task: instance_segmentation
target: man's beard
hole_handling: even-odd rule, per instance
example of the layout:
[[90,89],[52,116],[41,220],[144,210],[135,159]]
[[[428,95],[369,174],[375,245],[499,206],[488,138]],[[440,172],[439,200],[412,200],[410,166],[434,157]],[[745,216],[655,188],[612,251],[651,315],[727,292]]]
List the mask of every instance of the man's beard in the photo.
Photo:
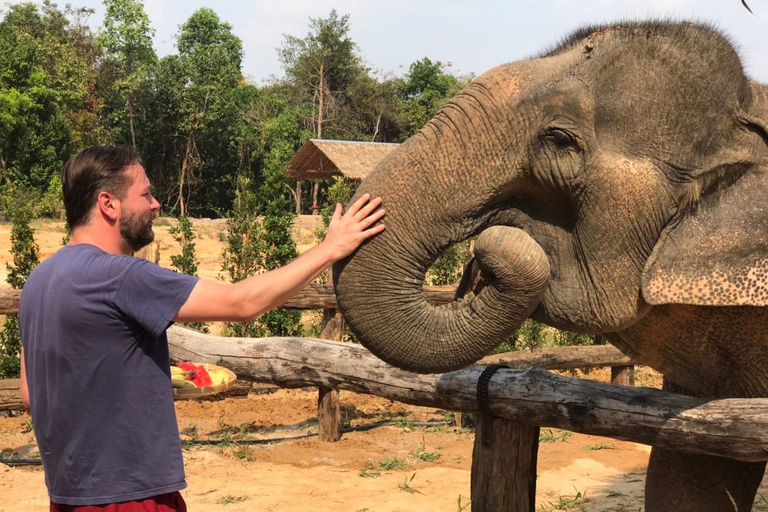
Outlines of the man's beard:
[[153,211],[149,221],[143,222],[136,213],[130,212],[123,217],[120,222],[120,234],[134,253],[151,243],[154,239],[154,233],[152,229],[152,222],[155,216]]

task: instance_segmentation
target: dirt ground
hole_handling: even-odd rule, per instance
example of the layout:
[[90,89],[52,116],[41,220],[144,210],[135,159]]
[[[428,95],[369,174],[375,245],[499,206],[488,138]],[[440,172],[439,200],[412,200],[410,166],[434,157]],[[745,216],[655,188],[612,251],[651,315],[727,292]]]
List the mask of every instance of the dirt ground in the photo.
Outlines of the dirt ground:
[[[470,429],[457,428],[446,421],[451,415],[439,410],[409,406],[377,397],[341,392],[344,423],[354,428],[388,420],[396,424],[347,432],[338,443],[323,443],[316,435],[316,390],[268,390],[254,389],[245,397],[176,402],[176,407],[189,487],[183,493],[191,511],[245,511],[412,512],[459,512],[470,509],[470,469],[474,435]],[[650,451],[648,446],[543,428],[538,461],[537,510],[642,511],[645,471]],[[0,464],[0,512],[28,512],[46,510],[48,501],[41,467],[7,467]],[[192,222],[198,237],[196,249],[202,278],[217,278],[221,262],[223,221],[202,219]],[[29,415],[25,413],[11,417],[0,417],[0,450],[35,450]],[[43,259],[59,248],[64,232],[62,223],[35,222],[36,236]],[[155,226],[163,266],[170,266],[170,256],[180,251],[168,232],[175,220],[159,219]],[[315,243],[314,230],[321,226],[319,217],[301,216],[295,236],[301,253]],[[660,379],[653,371],[641,368],[638,373],[638,385],[659,387]],[[10,247],[10,226],[0,224],[0,248]],[[5,282],[7,250],[0,250],[0,288]],[[754,510],[768,510],[768,488],[764,488]],[[609,370],[596,370],[585,377],[606,381],[609,377]],[[432,422],[433,426],[419,426],[418,422]]]

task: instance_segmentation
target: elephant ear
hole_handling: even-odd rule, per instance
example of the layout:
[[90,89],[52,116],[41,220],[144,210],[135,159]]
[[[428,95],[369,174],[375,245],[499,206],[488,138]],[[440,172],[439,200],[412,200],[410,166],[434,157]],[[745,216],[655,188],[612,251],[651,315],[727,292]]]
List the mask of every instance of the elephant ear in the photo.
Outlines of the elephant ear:
[[666,230],[655,247],[644,269],[641,284],[644,298],[650,305],[669,304],[683,304],[717,306],[768,306],[768,163],[765,159],[737,172],[740,178],[729,186],[700,197],[695,209],[684,215],[677,224]]

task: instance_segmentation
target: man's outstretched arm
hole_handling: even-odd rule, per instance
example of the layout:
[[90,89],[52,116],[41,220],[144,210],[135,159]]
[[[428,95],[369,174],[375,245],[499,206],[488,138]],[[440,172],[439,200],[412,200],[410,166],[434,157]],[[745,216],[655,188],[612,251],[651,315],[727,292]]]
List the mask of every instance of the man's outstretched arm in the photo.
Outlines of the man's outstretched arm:
[[257,275],[233,284],[200,279],[173,321],[186,322],[225,321],[247,321],[281,305],[293,297],[333,263],[349,255],[365,240],[383,231],[384,225],[378,222],[385,214],[380,198],[371,199],[366,193],[342,215],[342,207],[338,203],[324,240],[318,245],[285,266],[266,273]]

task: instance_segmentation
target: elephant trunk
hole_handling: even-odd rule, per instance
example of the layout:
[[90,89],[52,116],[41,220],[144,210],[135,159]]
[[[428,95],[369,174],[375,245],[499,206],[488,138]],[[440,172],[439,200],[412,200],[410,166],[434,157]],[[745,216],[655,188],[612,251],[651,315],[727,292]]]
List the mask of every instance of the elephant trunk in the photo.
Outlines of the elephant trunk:
[[[460,131],[467,123],[476,126],[488,125],[487,119],[472,118],[489,109],[479,108],[471,86],[458,99],[451,102],[418,134],[406,142],[379,165],[358,190],[358,196],[366,192],[382,197],[387,211],[385,232],[366,242],[355,254],[334,266],[334,280],[338,302],[350,327],[368,349],[383,360],[402,369],[422,373],[436,373],[456,370],[477,361],[513,334],[541,300],[549,279],[549,262],[542,248],[524,231],[515,227],[508,217],[501,221],[481,212],[489,210],[482,203],[493,200],[493,184],[486,183],[484,192],[472,184],[475,162],[488,162],[487,155],[494,154],[494,146],[510,142],[489,138],[475,140],[477,133]],[[483,275],[489,277],[483,288],[449,304],[437,306],[427,303],[423,293],[423,281],[428,269],[447,248],[478,233],[475,255]],[[450,152],[458,146],[465,148],[463,161],[457,163]],[[445,177],[445,164],[460,168],[449,181]],[[463,122],[457,122],[456,116],[464,117]]]

